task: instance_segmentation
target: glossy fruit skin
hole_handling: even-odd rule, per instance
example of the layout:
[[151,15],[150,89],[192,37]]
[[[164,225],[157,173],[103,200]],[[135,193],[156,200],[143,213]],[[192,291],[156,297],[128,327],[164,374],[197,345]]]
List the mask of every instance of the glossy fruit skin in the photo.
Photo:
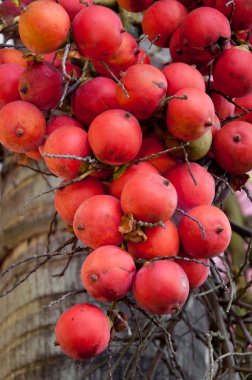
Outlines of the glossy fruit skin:
[[127,110],[135,115],[140,120],[148,119],[158,108],[165,97],[167,89],[167,82],[163,73],[154,66],[146,64],[137,64],[128,68],[121,78],[121,80],[128,94],[126,94],[121,85],[117,84],[116,95],[120,108]]
[[171,261],[165,260],[145,264],[138,272],[137,272],[133,282],[133,290],[134,296],[137,302],[143,309],[158,315],[171,314],[175,312],[183,306],[189,294],[189,285],[187,277],[183,269],[177,264]]
[[13,63],[20,65],[20,66],[25,68],[27,66],[27,62],[23,57],[23,56],[22,52],[14,48],[4,48],[0,50],[0,64]]
[[66,310],[59,318],[56,324],[55,331],[56,339],[56,343],[59,344],[63,352],[72,358],[81,360],[85,359],[89,359],[101,353],[108,345],[110,338],[110,326],[108,318],[101,309],[94,305],[86,303],[80,303]]
[[158,174],[148,173],[149,174],[135,176],[126,183],[122,191],[121,198],[121,206],[125,214],[132,213],[135,219],[146,222],[155,223],[159,221],[167,221],[173,214],[177,205],[177,194],[173,185],[166,179]]
[[38,62],[33,62],[27,67],[20,77],[18,86],[20,95],[23,100],[30,102],[35,105],[43,111],[50,110],[58,105],[63,94],[64,87],[63,78],[61,72],[48,62],[36,63]]
[[126,251],[116,246],[108,245],[98,248],[88,255],[88,256],[85,260],[81,270],[81,279],[84,287],[88,292],[91,295],[98,300],[110,302],[116,301],[126,296],[130,290],[136,270],[134,262],[131,256]]
[[123,26],[118,15],[108,8],[98,5],[85,8],[75,16],[72,24],[73,36],[74,40],[81,55],[91,60],[102,60],[109,55],[113,54],[119,47],[122,41]]
[[[46,154],[69,155],[73,155],[82,157],[86,157],[90,152],[90,146],[89,148],[87,133],[82,129],[78,127],[72,127],[66,126],[57,129],[48,137],[43,148],[43,153]],[[58,158],[44,157],[47,166],[51,172],[62,178],[71,179],[77,177],[81,166],[81,162],[74,159],[64,158]]]
[[34,53],[43,54],[54,52],[66,41],[70,28],[70,20],[66,10],[58,4],[48,0],[38,0],[28,5],[21,14],[19,22],[19,32],[21,40],[26,47]]
[[14,152],[23,153],[36,149],[43,141],[45,137],[46,127],[46,121],[42,112],[36,107],[30,103],[18,100],[9,103],[2,108],[0,112],[0,142],[9,150]]
[[6,63],[0,65],[0,80],[1,84],[0,91],[0,109],[1,109],[7,104],[13,101],[21,99],[18,90],[18,83],[19,79],[23,72],[24,68],[17,64],[13,63]]
[[135,243],[128,241],[127,245],[129,253],[136,259],[143,258],[141,259],[150,260],[156,257],[175,256],[178,254],[179,248],[179,237],[177,229],[175,225],[169,220],[165,222],[165,228],[161,227],[145,228],[143,230],[148,239],[145,242]]
[[[190,288],[192,289],[196,289],[203,285],[207,278],[210,272],[210,267],[208,266],[202,265],[205,264],[209,264],[209,260],[207,259],[199,259],[199,261],[201,261],[203,264],[193,262],[181,260],[177,260],[178,265],[182,267],[186,274],[188,279]],[[181,257],[186,257],[183,253],[178,255]]]
[[166,66],[162,71],[165,76],[167,80],[168,85],[167,90],[167,96],[173,95],[178,91],[186,87],[197,88],[205,92],[205,84],[204,79],[200,72],[194,67],[185,63],[179,62],[175,62]]
[[89,126],[96,116],[109,109],[114,109],[118,108],[118,103],[116,97],[116,83],[112,79],[104,77],[98,77],[87,81],[80,86],[78,88],[74,93],[71,100],[71,105],[73,113],[85,126]]
[[190,170],[196,182],[196,185],[189,171],[186,163],[180,164],[173,168],[169,170],[165,176],[167,179],[171,181],[177,192],[178,198],[178,207],[186,211],[203,204],[212,204],[215,194],[215,183],[214,179],[210,173],[206,169],[200,165],[196,163],[190,162]]
[[228,18],[232,15],[231,25],[233,30],[238,31],[244,30],[252,28],[252,4],[250,0],[236,0],[234,9],[233,11],[232,3],[228,3],[223,0],[216,0],[215,8],[216,8],[221,12]]
[[47,122],[47,126],[46,135],[48,136],[55,130],[61,127],[72,127],[70,126],[78,127],[82,129],[84,129],[83,125],[77,120],[72,117],[68,115],[56,115],[58,116],[54,116]]
[[183,216],[179,224],[178,229],[183,248],[186,253],[195,258],[211,258],[218,255],[227,248],[231,238],[231,233],[232,233],[229,221],[226,215],[221,210],[214,206],[210,205],[202,205],[189,210],[188,214],[200,222],[205,230],[206,239],[204,238],[203,233],[198,224],[186,216]]
[[[97,195],[104,194],[104,188],[101,182],[97,179],[89,176],[82,181],[64,187],[56,190],[54,200],[56,209],[59,214],[64,220],[67,224],[71,225],[73,224],[74,216],[79,206],[87,199],[93,196]],[[60,184],[64,184],[64,180],[63,182]]]
[[200,90],[195,88],[185,88],[176,92],[175,96],[186,96],[188,99],[172,99],[168,105],[166,117],[167,128],[173,136],[182,140],[189,141],[195,140],[203,136],[214,122],[215,112],[213,103],[211,99],[207,94]]
[[124,164],[134,159],[139,151],[142,140],[142,133],[140,125],[136,117],[131,114],[130,113],[120,109],[114,109],[110,110],[107,110],[96,117],[91,124],[88,131],[88,137],[90,146],[93,152],[98,159],[103,162],[110,165],[119,165]]
[[148,8],[153,2],[155,0],[137,0],[139,1],[131,0],[118,0],[118,3],[120,6],[128,11],[133,12],[141,12]]
[[214,157],[219,165],[224,169],[233,174],[242,174],[247,172],[252,169],[252,124],[248,123],[244,121],[233,121],[223,126],[216,134],[214,138],[213,145],[213,151]]
[[105,245],[120,245],[122,242],[122,236],[118,229],[121,223],[122,213],[119,200],[109,195],[98,195],[90,198],[83,202],[77,210],[74,219],[73,225],[74,231],[79,240],[88,246],[95,249]]
[[[88,6],[87,5],[83,3],[82,3],[78,0],[59,0],[58,3],[65,9],[69,16],[71,21],[72,21],[77,14],[84,8]],[[89,4],[89,6],[93,5],[93,1],[92,0],[88,0],[85,2]]]
[[235,47],[228,49],[218,58],[213,67],[213,79],[214,81],[213,88],[228,96],[233,97],[242,97],[248,95],[252,90],[252,73],[250,69],[252,62],[252,57],[251,53],[243,50]]
[[158,173],[157,169],[151,164],[148,162],[143,162],[138,164],[134,164],[128,167],[126,171],[120,176],[119,177],[112,180],[109,184],[110,194],[119,199],[120,199],[122,191],[124,186],[128,181],[131,178],[135,175],[146,173]]

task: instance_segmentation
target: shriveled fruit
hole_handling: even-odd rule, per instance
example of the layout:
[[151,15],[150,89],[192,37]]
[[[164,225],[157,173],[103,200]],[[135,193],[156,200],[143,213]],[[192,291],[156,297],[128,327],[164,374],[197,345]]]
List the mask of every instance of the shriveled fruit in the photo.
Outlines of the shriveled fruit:
[[[90,150],[87,134],[83,129],[77,127],[71,126],[72,127],[66,126],[57,129],[49,136],[43,148],[43,153],[51,155],[72,155],[81,157],[85,157],[89,154]],[[43,156],[48,168],[56,175],[63,178],[70,179],[78,176],[81,165],[81,162],[75,159],[71,158],[57,158]]]
[[111,245],[107,245],[96,249],[90,254],[88,256],[85,260],[81,270],[81,279],[85,289],[95,298],[101,301],[105,301],[110,302],[119,300],[127,295],[132,285],[133,278],[135,274],[136,270],[134,262],[131,256],[124,250],[116,246]]
[[110,338],[110,324],[108,318],[101,309],[94,305],[86,303],[80,303],[68,309],[62,314],[58,320],[55,328],[56,342],[65,354],[75,359],[88,359],[97,355],[103,351],[108,345]]
[[20,95],[23,100],[31,102],[39,108],[44,111],[52,109],[58,105],[63,94],[64,86],[62,73],[51,64],[47,62],[40,62],[42,63],[33,62],[27,67],[20,77],[18,86]]
[[96,195],[83,202],[77,210],[74,219],[73,228],[78,239],[91,248],[97,248],[106,245],[120,245],[122,242],[122,236],[119,231],[119,227],[121,222],[122,213],[119,200],[116,198],[109,195]]
[[252,124],[248,123],[244,121],[233,121],[223,126],[215,135],[213,143],[213,151],[214,157],[220,166],[224,169],[233,174],[242,174],[247,172],[252,169]]
[[186,163],[183,163],[169,170],[165,176],[174,186],[177,192],[178,198],[178,207],[186,211],[197,206],[205,204],[211,204],[214,198],[215,192],[215,183],[214,179],[210,173],[206,169],[200,165],[196,163],[190,163],[190,173],[188,167]]
[[120,107],[131,112],[139,119],[148,119],[159,107],[166,94],[167,88],[167,82],[163,73],[155,67],[147,64],[137,64],[128,68],[121,79],[124,88],[119,84],[117,84],[116,96]]
[[135,158],[140,148],[142,140],[142,132],[138,120],[130,113],[120,109],[114,109],[103,112],[94,119],[89,128],[88,135],[89,143],[96,157],[101,161],[107,164],[114,165],[120,165],[128,162]]
[[170,314],[179,310],[185,302],[189,293],[189,285],[187,277],[183,269],[176,263],[167,260],[163,260],[145,264],[136,274],[133,284],[133,290],[134,296],[137,302],[143,309],[156,314]]
[[116,99],[116,83],[112,79],[104,77],[98,77],[90,80],[82,84],[74,93],[72,97],[71,103],[73,114],[83,123],[87,126],[89,126],[96,116],[109,109],[114,109],[118,108],[118,103]]
[[157,226],[152,228],[144,228],[143,230],[147,238],[146,242],[136,243],[129,241],[127,243],[128,250],[131,255],[136,259],[143,258],[141,259],[150,260],[156,257],[172,256],[176,256],[178,254],[179,246],[179,237],[177,229],[175,225],[169,220],[165,222],[164,227]]
[[[210,258],[218,255],[227,248],[231,238],[231,229],[229,221],[223,211],[212,205],[202,205],[191,209],[188,213],[189,217],[184,215],[180,222],[178,229],[183,248],[186,253],[195,258]],[[192,220],[190,217],[194,218],[196,220]],[[201,231],[203,227],[204,231]]]
[[167,221],[173,214],[177,205],[177,194],[173,185],[165,178],[158,174],[148,173],[149,174],[135,176],[128,181],[123,188],[121,196],[121,206],[125,214],[132,213],[137,220],[154,223],[161,221]]
[[0,112],[0,142],[8,149],[12,151],[21,153],[31,151],[37,148],[43,141],[45,137],[46,127],[46,121],[42,112],[32,104],[18,99],[17,101],[11,102],[4,106]]
[[[82,181],[66,186],[56,190],[55,195],[55,207],[60,216],[69,224],[73,224],[74,216],[79,206],[87,199],[93,196],[97,195],[104,194],[104,188],[102,184],[98,179],[91,177],[87,177]],[[64,184],[64,180],[63,182],[60,184]]]
[[44,54],[53,52],[59,48],[67,39],[70,28],[70,20],[66,11],[57,3],[47,0],[37,0],[28,5],[21,14],[19,22],[19,32],[21,40],[26,47],[34,53]]

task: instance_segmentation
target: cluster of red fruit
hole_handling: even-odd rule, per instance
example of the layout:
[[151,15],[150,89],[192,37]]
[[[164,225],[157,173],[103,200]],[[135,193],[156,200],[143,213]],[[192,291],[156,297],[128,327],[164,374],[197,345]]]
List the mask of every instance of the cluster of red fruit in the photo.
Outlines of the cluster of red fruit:
[[[120,6],[131,12],[143,12],[142,30],[156,46],[169,47],[173,62],[161,70],[151,65],[147,54],[142,51],[134,37],[125,31],[118,14],[103,6],[94,5],[92,1],[66,0],[39,0],[30,3],[20,14],[19,31],[22,42],[37,59],[27,62],[16,49],[4,49],[0,51],[0,140],[4,147],[14,152],[24,153],[35,159],[43,159],[50,171],[63,180],[55,195],[55,207],[66,223],[73,226],[73,230],[78,239],[93,250],[85,259],[80,277],[87,292],[99,301],[115,302],[126,296],[132,288],[136,301],[143,309],[159,315],[173,313],[184,305],[189,293],[189,288],[198,288],[206,279],[209,272],[209,259],[226,250],[231,237],[231,228],[226,215],[212,204],[215,194],[215,182],[213,176],[199,163],[182,163],[186,154],[192,162],[208,155],[224,170],[234,175],[244,174],[252,168],[252,114],[243,109],[252,107],[252,56],[248,48],[252,21],[252,4],[250,0],[237,0],[226,4],[226,0],[203,0],[204,6],[198,7],[197,1],[183,0],[117,0]],[[98,307],[88,304],[79,304],[63,313],[56,325],[56,340],[66,354],[74,358],[89,358],[105,350],[110,338],[110,322]],[[92,63],[95,77],[90,77],[67,96],[68,83],[84,78],[81,69],[88,61]],[[74,117],[55,113],[65,96]],[[70,25],[75,48],[60,50],[69,37]],[[213,63],[207,94],[204,77]],[[139,259],[147,262],[137,271],[135,263]],[[228,122],[243,110],[244,115],[237,120]],[[242,46],[234,46],[234,39],[244,42]],[[55,114],[47,119],[48,111]]]

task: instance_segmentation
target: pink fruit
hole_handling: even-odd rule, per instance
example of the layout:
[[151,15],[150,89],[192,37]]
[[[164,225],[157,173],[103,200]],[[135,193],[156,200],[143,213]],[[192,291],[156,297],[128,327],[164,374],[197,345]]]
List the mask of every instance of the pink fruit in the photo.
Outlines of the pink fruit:
[[153,223],[160,221],[167,221],[173,214],[177,205],[177,194],[173,185],[166,179],[158,174],[148,173],[149,174],[135,176],[128,181],[123,188],[121,196],[121,206],[125,214],[132,213],[137,221],[138,220]]
[[[57,211],[60,215],[67,223],[71,225],[73,224],[74,216],[79,206],[87,199],[93,196],[97,195],[104,194],[104,189],[102,183],[98,179],[91,177],[86,177],[83,181],[71,184],[55,191],[55,207]],[[64,184],[64,180],[63,182],[60,184]]]
[[58,0],[57,2],[65,9],[69,16],[71,21],[72,21],[77,14],[84,8],[87,7],[87,2],[89,5],[89,6],[93,5],[93,1],[92,0],[88,0],[83,3],[78,0]]
[[1,109],[7,104],[13,101],[21,99],[18,90],[18,82],[21,75],[24,70],[24,68],[19,65],[15,63],[6,63],[0,65],[0,80],[1,84],[0,91],[0,109]]
[[[231,233],[232,233],[229,221],[223,211],[214,206],[208,205],[202,205],[189,210],[188,215],[197,220],[195,221],[186,216],[183,216],[178,227],[180,237],[185,253],[195,258],[210,258],[218,255],[228,247],[231,237]],[[198,221],[204,229],[204,233],[196,221]]]
[[47,126],[46,135],[49,136],[52,132],[61,127],[72,127],[72,126],[81,128],[82,130],[83,128],[83,127],[81,123],[72,117],[68,115],[57,115],[59,116],[54,116],[47,122]]
[[156,257],[175,256],[178,254],[179,246],[179,237],[177,229],[175,225],[169,220],[165,222],[164,228],[162,227],[144,228],[144,232],[148,239],[144,242],[139,243],[135,243],[128,241],[127,245],[129,253],[136,259],[143,258],[141,259],[150,260]]
[[122,213],[119,200],[109,195],[96,195],[83,202],[77,210],[74,219],[73,225],[74,231],[79,240],[88,246],[94,249],[105,245],[120,245],[122,242],[122,236],[119,229],[121,222]]
[[143,309],[156,314],[170,314],[175,312],[183,306],[189,294],[189,285],[187,277],[183,269],[176,263],[166,260],[149,263],[145,265],[136,273],[133,284],[133,290],[134,296],[137,302]]
[[108,318],[101,309],[94,305],[86,303],[78,304],[70,308],[63,313],[58,320],[55,328],[56,342],[65,354],[75,359],[88,359],[97,355],[103,351],[108,345],[110,338],[110,324]]
[[142,132],[138,121],[131,113],[118,109],[114,109],[103,112],[94,119],[89,128],[88,135],[89,143],[93,152],[98,159],[103,162],[110,165],[119,165],[124,164],[134,159],[139,151],[142,140]]
[[[192,289],[199,288],[205,282],[210,272],[210,267],[203,264],[209,264],[209,260],[207,259],[199,259],[199,261],[203,263],[202,264],[194,262],[187,261],[181,260],[177,260],[178,265],[182,267],[186,274],[188,279],[190,288],[194,288]],[[183,253],[178,256],[182,257],[186,257]]]
[[[173,168],[169,170],[165,176],[169,180],[170,180],[177,192],[178,198],[178,207],[186,211],[197,206],[205,204],[211,204],[214,198],[215,192],[215,183],[214,179],[210,173],[203,167],[196,163],[191,162],[190,167],[191,175],[186,163],[180,164]],[[194,179],[196,182],[195,184]]]
[[8,149],[12,151],[21,153],[31,151],[37,148],[43,141],[45,137],[46,127],[46,121],[42,112],[36,107],[30,103],[18,100],[9,103],[2,108],[0,112],[0,142]]
[[81,270],[81,279],[84,286],[88,293],[98,300],[110,302],[119,300],[127,295],[131,287],[136,270],[134,262],[131,256],[124,250],[116,246],[111,245],[107,245],[96,249],[90,254],[88,256],[85,260]]
[[224,0],[216,0],[216,2],[215,7],[220,11],[221,11],[229,20],[231,16],[231,25],[233,30],[238,31],[244,30],[252,28],[252,4],[250,0],[235,0],[235,4],[233,8],[232,2],[227,2]]
[[[246,109],[248,109],[252,108],[252,91],[249,95],[235,99],[235,103],[240,106]],[[243,116],[239,118],[239,121],[243,121],[242,120],[247,122],[252,123],[252,111],[250,111]],[[240,108],[236,107],[235,112],[235,114],[240,114],[244,112]]]
[[215,111],[220,118],[221,120],[225,120],[227,118],[234,115],[235,105],[230,102],[221,95],[217,93],[213,92],[211,96],[213,103],[215,107]]

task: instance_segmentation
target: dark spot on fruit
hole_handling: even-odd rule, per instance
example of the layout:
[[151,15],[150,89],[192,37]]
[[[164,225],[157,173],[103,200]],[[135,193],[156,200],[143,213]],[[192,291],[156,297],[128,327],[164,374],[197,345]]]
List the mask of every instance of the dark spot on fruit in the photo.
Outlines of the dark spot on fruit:
[[73,316],[71,320],[72,320],[73,322],[74,318]]
[[152,83],[156,86],[161,89],[164,89],[164,83],[162,82],[157,82],[153,81]]
[[214,124],[210,121],[209,121],[205,123],[205,127],[210,127]]
[[23,86],[20,90],[21,93],[26,94],[28,91],[28,87],[27,86]]
[[90,277],[91,281],[96,282],[98,280],[98,276],[95,274],[91,274]]
[[183,53],[182,49],[177,49],[176,52],[178,55],[182,55]]
[[237,134],[233,136],[233,141],[236,142],[240,142],[241,140],[241,136],[238,134]]
[[223,227],[219,226],[217,226],[216,231],[217,234],[219,234],[225,229]]
[[18,137],[22,137],[24,134],[24,133],[23,129],[19,128],[16,130],[16,134]]
[[81,230],[79,231],[84,230],[85,230],[85,228],[83,224],[81,222],[79,225],[78,223],[77,230]]
[[124,117],[128,119],[132,118],[131,117],[131,114],[128,112],[124,114]]
[[163,180],[163,184],[166,186],[170,186],[169,185],[170,182],[166,179],[167,180]]

